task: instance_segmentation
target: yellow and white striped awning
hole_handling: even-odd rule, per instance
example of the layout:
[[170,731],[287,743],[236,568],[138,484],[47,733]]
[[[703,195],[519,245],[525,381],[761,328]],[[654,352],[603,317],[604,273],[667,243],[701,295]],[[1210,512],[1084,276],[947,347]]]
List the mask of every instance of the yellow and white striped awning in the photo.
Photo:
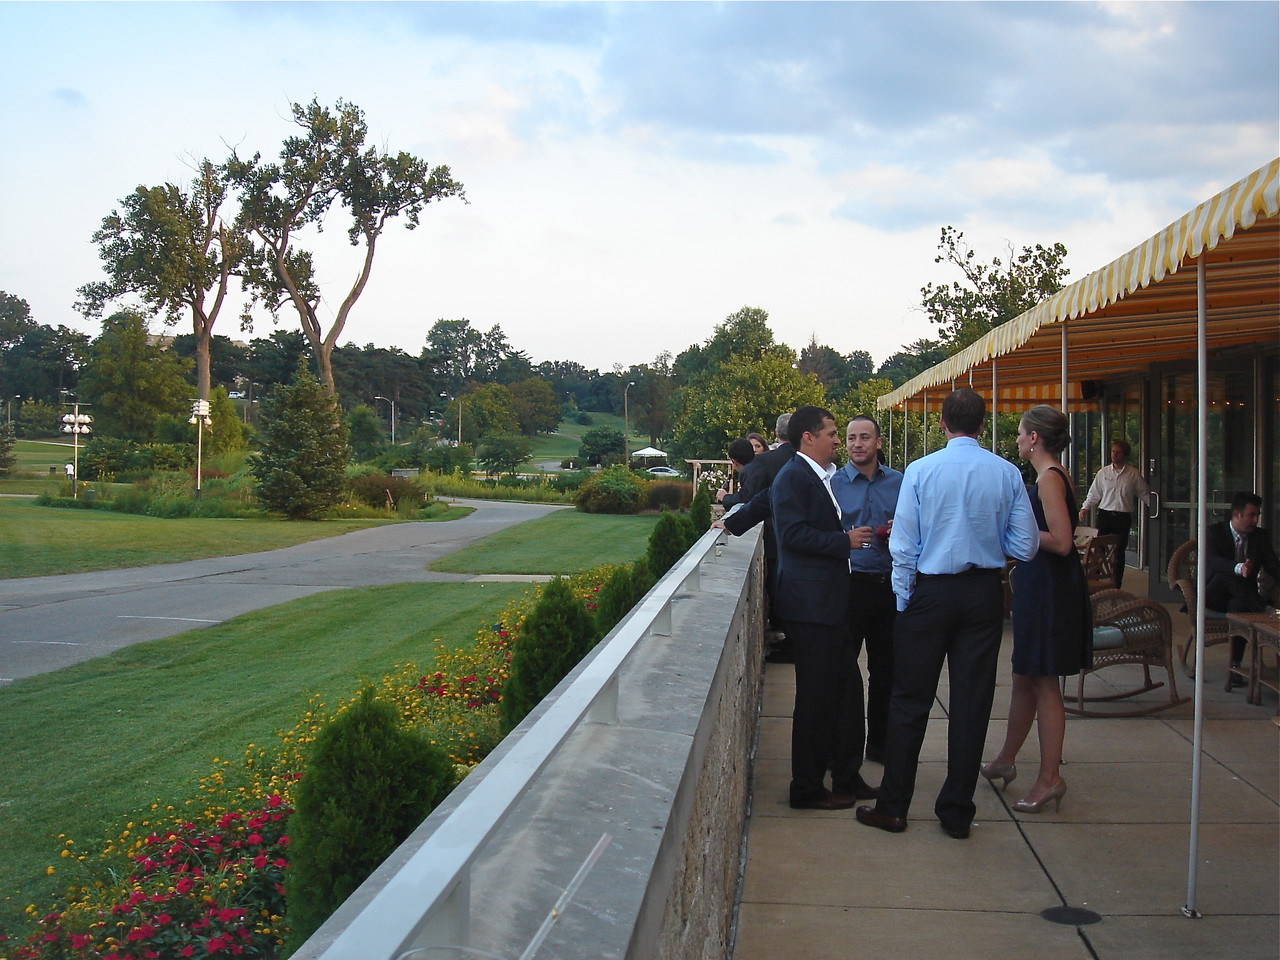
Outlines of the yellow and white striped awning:
[[878,400],[877,408],[921,410],[926,403],[933,409],[954,386],[972,386],[991,400],[993,380],[1000,409],[1009,410],[1037,403],[1059,403],[1062,336],[1067,336],[1069,406],[1087,405],[1096,394],[1095,384],[1122,373],[1144,369],[1148,364],[1195,355],[1196,271],[1182,269],[1205,257],[1208,290],[1208,332],[1210,350],[1248,343],[1277,343],[1280,331],[1280,157],[1200,205],[1124,255],[1069,286]]

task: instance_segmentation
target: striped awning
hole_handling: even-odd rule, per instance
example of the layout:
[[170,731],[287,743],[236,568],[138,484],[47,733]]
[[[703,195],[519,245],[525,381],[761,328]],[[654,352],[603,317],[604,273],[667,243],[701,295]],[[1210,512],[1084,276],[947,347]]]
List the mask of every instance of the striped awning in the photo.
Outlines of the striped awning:
[[1101,383],[1117,375],[1145,369],[1149,364],[1195,356],[1196,270],[1191,268],[1203,257],[1206,264],[1209,350],[1280,341],[1280,159],[1276,159],[1197,207],[1121,257],[1076,282],[879,399],[878,410],[934,408],[955,386],[972,386],[990,400],[994,393],[1001,409],[1008,410],[1040,403],[1059,403],[1062,338],[1067,337],[1068,405],[1075,410],[1092,403]]

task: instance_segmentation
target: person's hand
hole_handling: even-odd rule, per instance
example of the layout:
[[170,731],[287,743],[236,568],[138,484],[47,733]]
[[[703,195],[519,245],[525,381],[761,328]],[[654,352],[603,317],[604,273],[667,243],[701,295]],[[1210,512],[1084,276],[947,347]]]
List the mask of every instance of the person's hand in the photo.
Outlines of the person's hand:
[[1079,510],[1078,518],[1080,522],[1085,522],[1087,514],[1087,509],[1083,508]]
[[1240,575],[1246,579],[1251,577],[1253,566],[1253,560],[1245,560],[1240,566]]
[[727,531],[723,519],[718,519],[711,524],[711,529],[721,530],[725,530]]
[[724,497],[728,495],[727,489],[722,487],[722,488],[717,489],[715,496],[716,502],[719,503],[723,501]]
[[873,528],[869,527],[856,527],[849,530],[848,533],[851,549],[864,549],[870,547],[874,534]]

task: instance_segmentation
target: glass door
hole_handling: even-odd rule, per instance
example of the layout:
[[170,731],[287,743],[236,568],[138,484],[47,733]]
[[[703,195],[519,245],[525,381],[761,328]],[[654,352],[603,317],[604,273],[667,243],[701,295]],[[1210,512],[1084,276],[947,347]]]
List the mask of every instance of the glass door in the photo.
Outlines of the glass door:
[[[1164,600],[1177,599],[1164,582],[1166,565],[1175,548],[1196,535],[1197,449],[1197,379],[1194,371],[1158,373],[1152,385],[1156,394],[1151,423],[1155,436],[1155,457],[1147,457],[1148,479],[1158,496],[1158,522],[1151,523],[1150,596]],[[1253,479],[1254,433],[1254,392],[1251,366],[1221,367],[1208,374],[1207,491],[1210,523],[1222,518],[1235,491],[1251,489]]]

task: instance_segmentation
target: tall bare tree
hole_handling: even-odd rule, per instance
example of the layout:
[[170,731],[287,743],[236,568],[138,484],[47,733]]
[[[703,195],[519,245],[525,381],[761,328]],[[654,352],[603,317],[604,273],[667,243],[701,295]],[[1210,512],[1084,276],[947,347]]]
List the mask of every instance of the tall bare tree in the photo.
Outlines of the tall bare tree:
[[[447,166],[433,166],[403,151],[394,155],[366,144],[367,128],[361,109],[340,99],[331,110],[314,100],[308,105],[292,104],[293,121],[304,133],[285,139],[277,162],[263,162],[260,153],[245,161],[233,154],[227,165],[232,179],[242,190],[239,226],[257,239],[262,255],[261,267],[251,277],[258,295],[274,313],[287,302],[293,305],[316,358],[322,382],[331,396],[336,393],[330,357],[354,306],[368,283],[379,238],[390,221],[404,215],[407,229],[416,229],[425,205],[451,196],[466,200],[462,185],[454,181]],[[312,225],[319,230],[335,203],[346,209],[351,219],[347,234],[351,245],[362,251],[362,263],[353,283],[333,313],[333,320],[326,331],[319,314],[321,296],[311,253],[299,246],[299,233]]]

